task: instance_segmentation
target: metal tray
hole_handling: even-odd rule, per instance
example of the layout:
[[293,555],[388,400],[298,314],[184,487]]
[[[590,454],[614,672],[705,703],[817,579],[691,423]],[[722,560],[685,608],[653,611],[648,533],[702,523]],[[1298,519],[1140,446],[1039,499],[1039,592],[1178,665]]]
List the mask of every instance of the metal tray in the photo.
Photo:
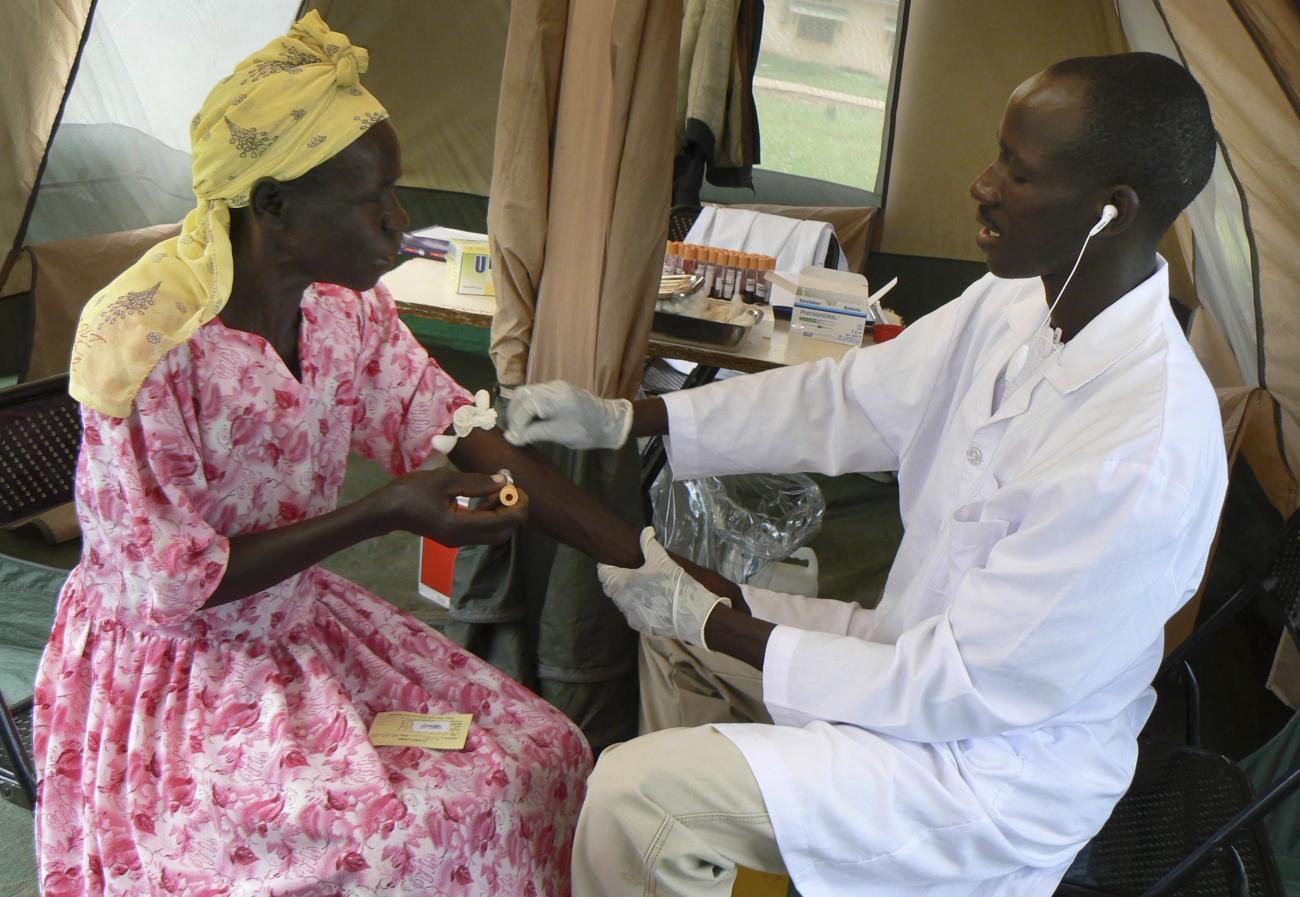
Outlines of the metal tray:
[[655,312],[652,325],[653,335],[669,341],[710,348],[734,349],[744,338],[751,328],[762,320],[763,310],[747,305],[735,322],[729,323],[659,311]]

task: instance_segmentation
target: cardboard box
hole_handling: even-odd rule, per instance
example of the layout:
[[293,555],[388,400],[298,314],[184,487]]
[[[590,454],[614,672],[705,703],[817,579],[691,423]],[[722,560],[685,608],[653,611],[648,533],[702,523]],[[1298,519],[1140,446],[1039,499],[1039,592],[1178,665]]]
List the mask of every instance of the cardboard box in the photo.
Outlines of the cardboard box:
[[449,608],[455,562],[458,549],[446,546],[421,536],[418,590],[420,596],[444,608]]
[[869,289],[867,279],[859,274],[808,266],[793,278],[773,272],[768,275],[775,291],[781,289],[791,296],[792,309],[790,335],[792,340],[815,339],[859,347],[863,340],[865,325],[874,321],[868,306]]
[[[458,549],[446,546],[426,537],[420,537],[419,568],[417,590],[420,596],[446,609],[450,608],[453,578]],[[469,500],[462,496],[457,498],[458,506],[463,510],[469,506]]]
[[450,239],[446,259],[446,272],[449,286],[458,294],[495,296],[495,290],[492,277],[489,244],[485,241],[458,239]]
[[854,312],[796,301],[792,312],[790,334],[791,339],[815,339],[855,346],[862,345],[865,326],[870,319],[865,312]]

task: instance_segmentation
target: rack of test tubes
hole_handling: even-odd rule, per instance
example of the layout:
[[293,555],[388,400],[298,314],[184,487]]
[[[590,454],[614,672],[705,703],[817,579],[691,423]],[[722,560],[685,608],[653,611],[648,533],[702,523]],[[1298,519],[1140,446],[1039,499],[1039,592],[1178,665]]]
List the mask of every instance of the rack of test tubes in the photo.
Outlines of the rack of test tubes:
[[664,275],[701,275],[707,288],[709,298],[740,301],[747,304],[767,305],[769,301],[770,289],[767,273],[775,269],[776,260],[772,256],[673,241],[667,243],[663,270]]

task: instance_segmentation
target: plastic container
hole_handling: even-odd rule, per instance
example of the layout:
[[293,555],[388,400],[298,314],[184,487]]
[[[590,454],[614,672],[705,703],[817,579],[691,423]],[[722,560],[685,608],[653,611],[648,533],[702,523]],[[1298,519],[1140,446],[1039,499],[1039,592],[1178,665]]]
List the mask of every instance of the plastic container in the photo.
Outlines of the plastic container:
[[900,334],[904,325],[879,322],[872,325],[872,338],[874,343],[881,343],[894,338]]
[[796,550],[785,560],[771,562],[760,568],[750,579],[748,584],[773,591],[790,594],[817,598],[819,569],[817,555],[811,547],[804,546]]

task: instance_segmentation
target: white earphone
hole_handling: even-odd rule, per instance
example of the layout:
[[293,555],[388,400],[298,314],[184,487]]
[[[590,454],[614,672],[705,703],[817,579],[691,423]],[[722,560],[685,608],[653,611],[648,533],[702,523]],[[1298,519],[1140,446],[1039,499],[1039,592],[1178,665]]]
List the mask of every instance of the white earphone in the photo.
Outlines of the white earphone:
[[1106,227],[1109,223],[1117,217],[1118,213],[1117,207],[1112,204],[1106,204],[1103,208],[1102,213],[1097,223],[1089,232],[1088,237],[1096,234]]
[[[1047,314],[1043,320],[1031,333],[1031,338],[1051,319],[1051,315],[1078,267],[1090,239],[1106,227],[1118,214],[1117,206],[1107,203],[1103,208],[1102,213],[1096,224],[1091,228],[1086,237],[1070,273],[1058,294],[1049,307]],[[1029,346],[1027,342],[1018,348],[1008,363],[1005,376],[1009,379],[1016,377],[1021,371],[1028,359]]]

